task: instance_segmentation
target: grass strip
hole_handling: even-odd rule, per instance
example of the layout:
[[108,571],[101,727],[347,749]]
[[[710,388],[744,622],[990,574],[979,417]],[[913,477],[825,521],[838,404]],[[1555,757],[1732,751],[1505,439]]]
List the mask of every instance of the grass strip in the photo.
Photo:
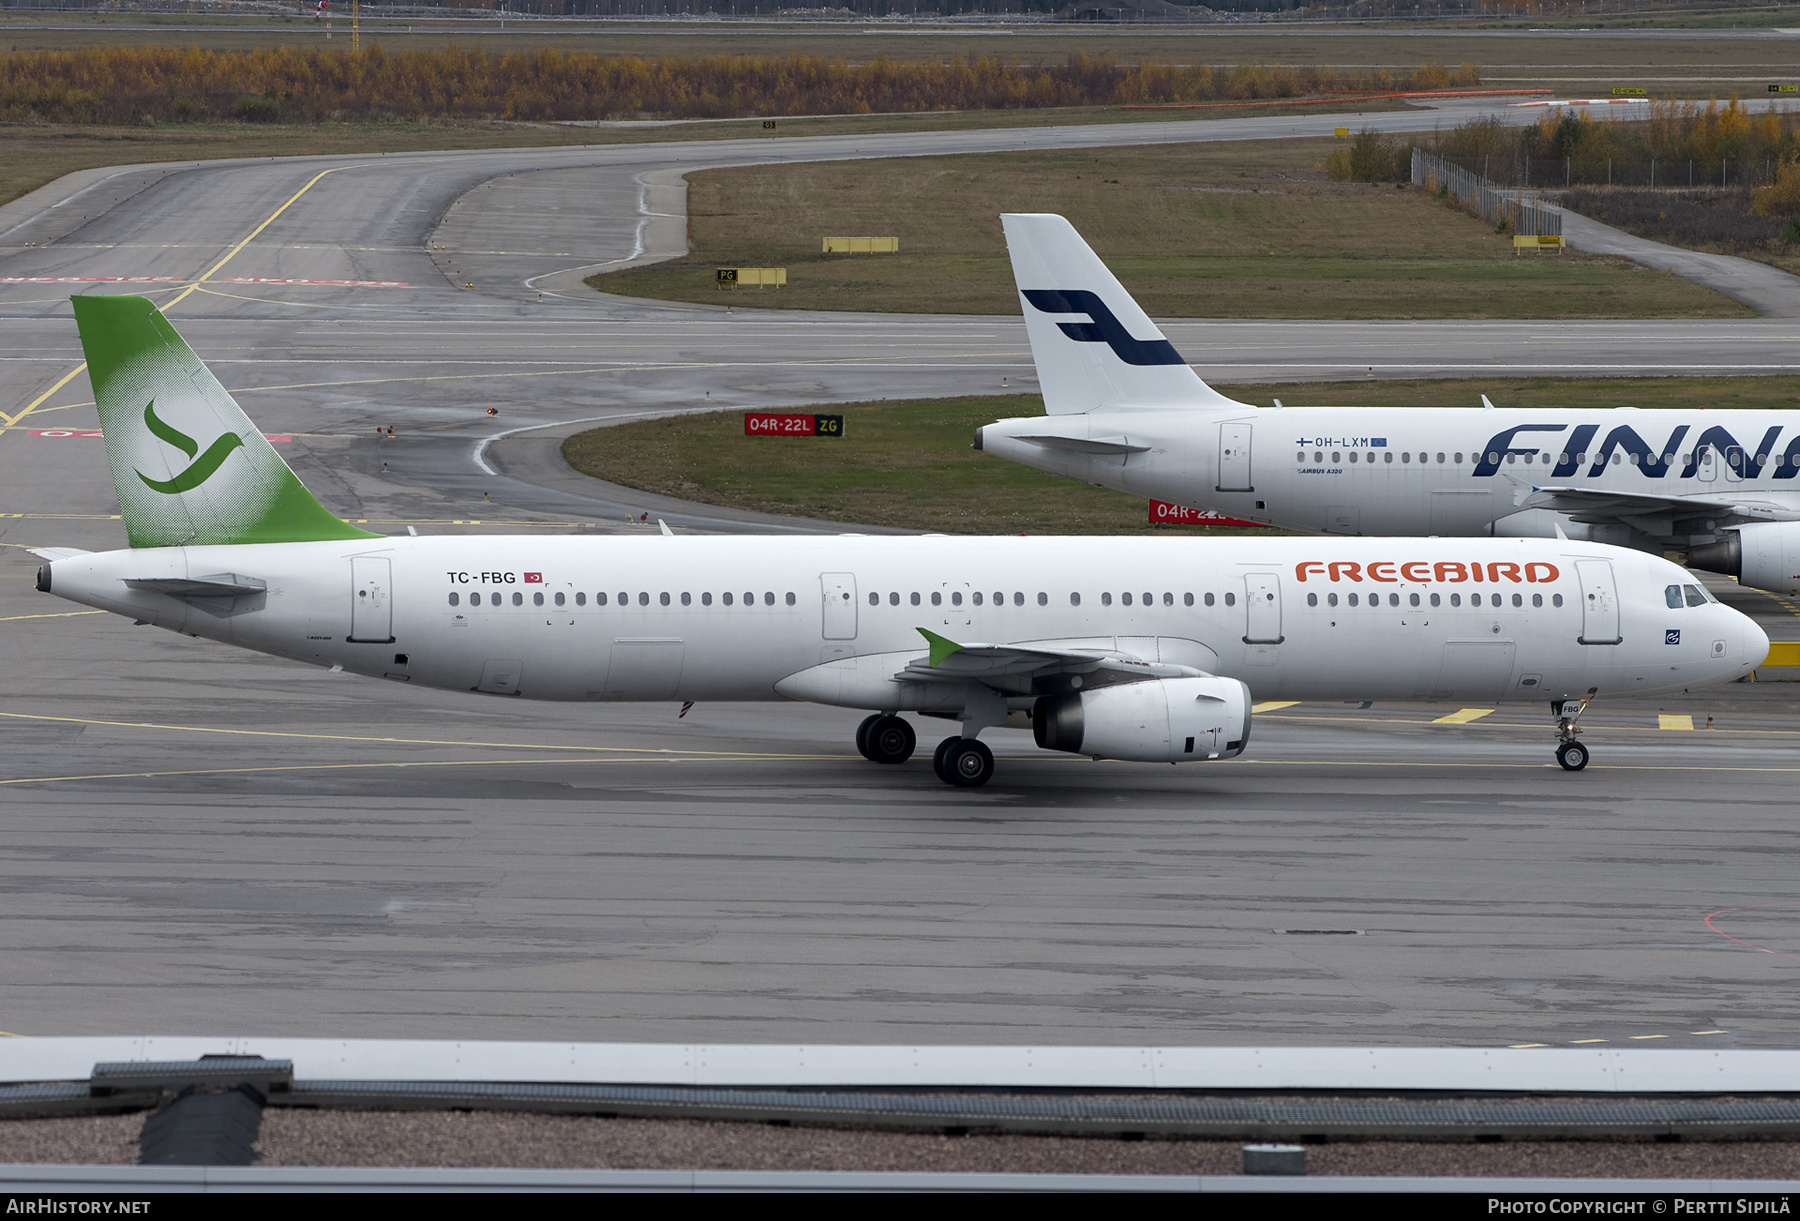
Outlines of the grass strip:
[[[1003,212],[1056,212],[1068,217],[1151,315],[1176,317],[1387,319],[1746,317],[1754,311],[1711,290],[1620,258],[1577,254],[1521,256],[1493,226],[1408,187],[1327,181],[1322,164],[1336,143],[1327,137],[743,167],[689,175],[690,255],[682,260],[593,277],[590,286],[629,296],[759,308],[918,313],[1015,314],[1019,309],[998,216]],[[786,267],[786,288],[720,288],[714,273],[719,266]],[[899,254],[824,254],[823,236],[898,236]]]

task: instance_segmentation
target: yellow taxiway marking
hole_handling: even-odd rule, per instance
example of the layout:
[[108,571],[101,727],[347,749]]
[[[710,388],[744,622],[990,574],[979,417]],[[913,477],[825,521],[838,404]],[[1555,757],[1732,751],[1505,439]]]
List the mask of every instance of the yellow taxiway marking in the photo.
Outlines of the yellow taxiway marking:
[[0,1031],[0,1037],[17,1038],[26,1038],[27,1036],[11,1032]]
[[[356,166],[340,166],[322,171],[310,180],[210,268],[183,290],[172,300],[158,307],[164,313],[200,289],[201,283],[219,271],[246,246],[322,178],[341,169],[360,168]],[[0,413],[0,423],[9,429],[16,426],[20,420],[36,412],[44,402],[88,367],[84,361],[71,370],[24,408],[15,414]]]
[[1691,715],[1658,714],[1658,728],[1662,730],[1681,731],[1693,731],[1695,727]]
[[85,611],[83,612],[63,612],[8,616],[0,616],[0,622],[57,617],[73,617],[86,615],[103,614],[110,613],[105,611]]
[[70,381],[87,368],[85,361],[72,369],[19,412],[9,415],[0,411],[0,422],[9,428],[17,425],[18,421],[36,412],[43,403]]
[[1571,1044],[1597,1044],[1606,1042],[1609,1040],[1596,1038],[1594,1039],[1571,1040]]
[[432,745],[452,747],[496,749],[522,749],[592,753],[733,758],[833,758],[837,755],[790,755],[756,752],[681,750],[670,748],[597,746],[417,739],[346,734],[307,733],[193,726],[0,712],[0,717],[112,727],[276,738],[357,742],[376,744]]
[[1670,1037],[1669,1035],[1661,1034],[1652,1034],[1648,1035],[1630,1036],[1632,1040],[1643,1040],[1662,1039]]
[[[1402,718],[1365,718],[1352,721],[1343,716],[1282,715],[1271,718],[1276,720],[1341,725],[1358,728],[1429,724],[1433,722]],[[1610,724],[1589,724],[1590,731],[1603,731],[1611,733],[1660,732],[1644,725]],[[1756,727],[1734,727],[1731,732],[1739,736],[1751,734],[1789,736],[1800,735],[1800,730]],[[1523,723],[1508,720],[1500,722],[1488,722],[1480,727],[1499,730],[1530,728]]]
[[1539,1048],[1551,1046],[1543,1043],[1522,1043],[1518,1044],[1506,1045],[1510,1049],[1516,1049]]
[[1465,724],[1490,715],[1497,710],[1493,709],[1471,708],[1465,708],[1453,713],[1433,720],[1432,724]]
[[[425,761],[350,763],[310,763],[229,768],[195,769],[33,777],[0,780],[0,785],[85,781],[130,778],[149,778],[331,770],[407,769],[470,766],[529,766],[553,762],[542,758],[510,758]],[[652,749],[633,752],[634,758],[580,759],[562,759],[554,761],[561,764],[701,763],[848,760],[856,757],[849,755],[750,753],[696,757],[703,752],[661,752]]]
[[1252,714],[1261,714],[1280,709],[1295,706],[1300,702],[1298,701],[1270,701],[1252,705]]
[[1728,1033],[1723,1030],[1701,1030],[1699,1031],[1691,1031],[1690,1034],[1695,1035],[1706,1035]]

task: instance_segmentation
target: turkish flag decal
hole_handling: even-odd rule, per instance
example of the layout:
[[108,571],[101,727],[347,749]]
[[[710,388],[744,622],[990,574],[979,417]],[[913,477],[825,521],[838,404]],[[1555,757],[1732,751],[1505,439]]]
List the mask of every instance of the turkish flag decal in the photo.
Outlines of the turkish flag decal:
[[542,572],[525,572],[523,576],[524,583],[535,583],[539,584],[543,583],[544,578]]

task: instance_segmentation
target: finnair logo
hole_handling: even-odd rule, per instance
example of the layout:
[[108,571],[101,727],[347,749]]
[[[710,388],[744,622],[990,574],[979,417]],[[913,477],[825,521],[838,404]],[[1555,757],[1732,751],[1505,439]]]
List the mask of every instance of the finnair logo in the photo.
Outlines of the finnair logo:
[[1140,340],[1130,334],[1096,293],[1083,290],[1022,290],[1022,294],[1030,305],[1041,312],[1052,314],[1086,314],[1092,322],[1065,322],[1057,324],[1062,333],[1078,342],[1105,342],[1122,362],[1135,366],[1180,365],[1185,363],[1168,340]]

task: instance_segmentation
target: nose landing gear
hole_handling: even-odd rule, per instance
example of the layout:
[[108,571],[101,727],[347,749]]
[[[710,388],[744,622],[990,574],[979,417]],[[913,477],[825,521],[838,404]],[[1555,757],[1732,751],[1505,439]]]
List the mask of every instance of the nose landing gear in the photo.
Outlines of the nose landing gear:
[[1558,763],[1564,770],[1575,772],[1585,769],[1589,761],[1589,750],[1576,739],[1580,731],[1577,721],[1592,698],[1592,692],[1589,697],[1578,701],[1555,701],[1552,705],[1553,714],[1557,717],[1557,732],[1559,743],[1555,752]]

